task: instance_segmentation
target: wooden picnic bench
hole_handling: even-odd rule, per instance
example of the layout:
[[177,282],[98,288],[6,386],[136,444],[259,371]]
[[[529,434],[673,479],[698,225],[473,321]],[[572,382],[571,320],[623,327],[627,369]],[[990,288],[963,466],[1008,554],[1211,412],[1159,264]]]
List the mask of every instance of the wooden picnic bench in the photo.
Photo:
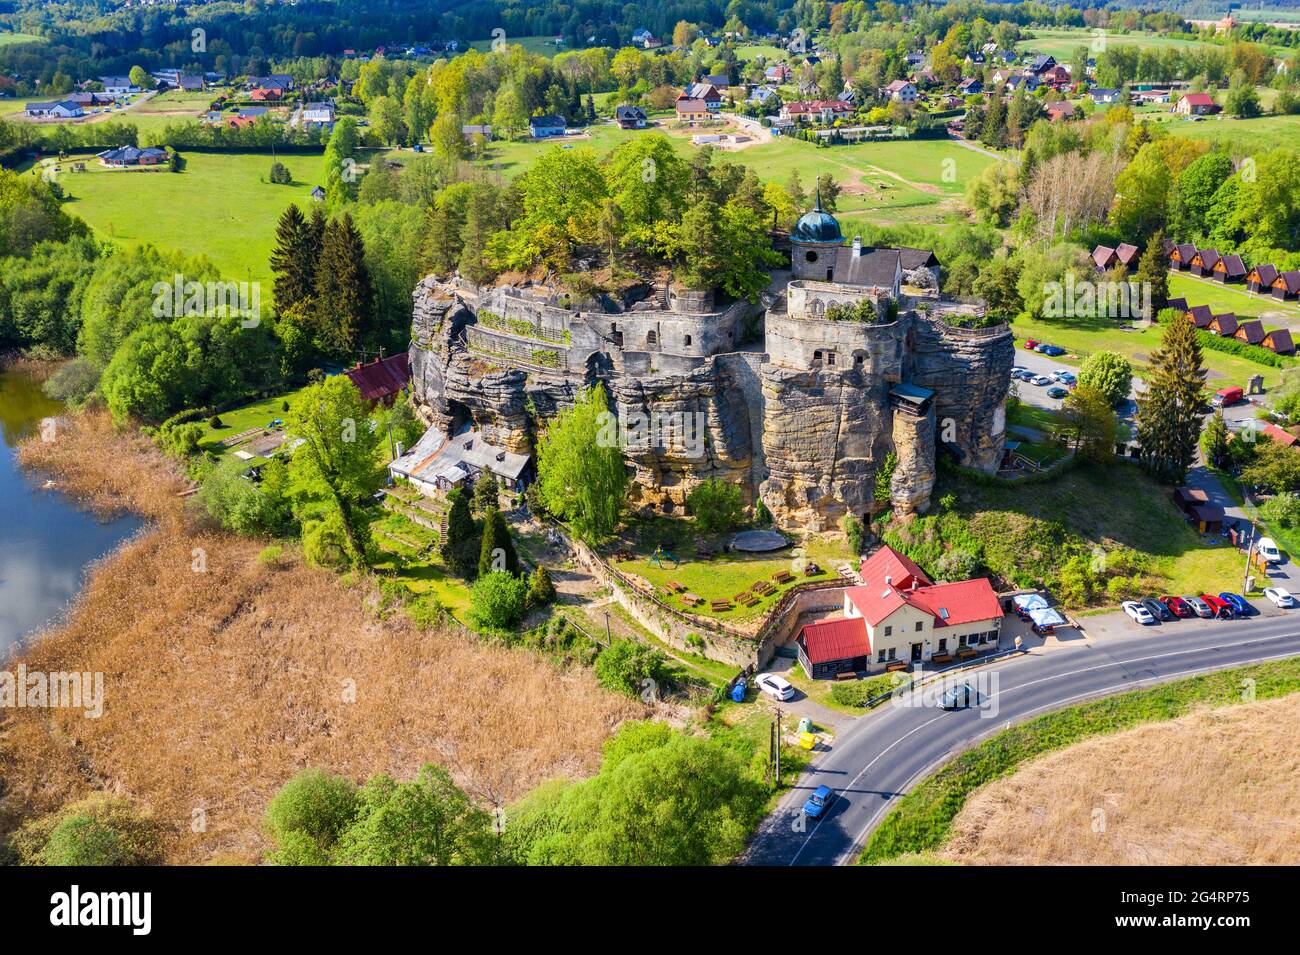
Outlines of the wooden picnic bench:
[[751,592],[762,596],[766,596],[772,593],[776,589],[772,583],[764,580],[756,582],[751,588]]
[[787,584],[795,579],[793,575],[787,571],[780,571],[772,576],[773,581],[779,584]]
[[688,605],[693,607],[701,605],[704,603],[704,599],[690,592],[681,594],[681,599]]
[[687,591],[685,585],[675,580],[668,580],[666,583],[667,588],[674,593],[681,593]]
[[732,600],[736,602],[744,602],[753,596],[751,591],[745,590],[733,596]]
[[720,600],[716,601],[711,601],[710,606],[714,612],[725,612],[734,609],[731,601],[727,600]]
[[976,649],[969,647],[963,647],[957,651],[958,658],[964,660],[974,658],[978,652]]
[[836,681],[857,679],[857,673],[851,670],[849,671],[845,671],[837,672],[834,677]]
[[933,654],[931,658],[931,663],[936,664],[945,664],[951,662],[952,658],[951,654],[947,652]]
[[908,663],[904,661],[894,661],[887,664],[886,669],[887,672],[894,672],[907,669]]
[[760,596],[751,593],[748,600],[742,601],[745,607],[751,608],[758,605],[761,601]]

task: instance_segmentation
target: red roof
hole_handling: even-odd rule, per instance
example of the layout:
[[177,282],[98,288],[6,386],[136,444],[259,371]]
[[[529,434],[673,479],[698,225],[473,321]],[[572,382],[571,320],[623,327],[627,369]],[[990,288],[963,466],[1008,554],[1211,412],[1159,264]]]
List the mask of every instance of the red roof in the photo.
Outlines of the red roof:
[[1261,429],[1261,433],[1268,437],[1273,441],[1288,447],[1292,447],[1300,443],[1300,438],[1271,423],[1266,425]]
[[410,382],[410,371],[408,353],[402,352],[397,354],[346,370],[345,373],[357,387],[363,400],[372,402],[382,400],[399,393]]
[[1186,93],[1183,97],[1191,106],[1210,106],[1214,105],[1213,97],[1207,93]]
[[870,656],[872,651],[865,624],[861,618],[841,618],[805,625],[801,630],[799,639],[811,664],[862,656]]
[[939,584],[933,584],[915,563],[887,546],[883,546],[862,563],[860,570],[865,585],[846,589],[846,595],[869,625],[874,627],[902,606],[908,604],[935,617],[937,626],[954,625],[1000,617],[1001,609],[991,585],[986,578]]
[[842,101],[834,100],[824,100],[820,101],[797,101],[787,104],[786,109],[788,113],[820,112],[826,110],[837,112],[846,112],[852,109],[851,105]]
[[913,605],[929,612],[936,617],[936,626],[965,624],[982,620],[996,619],[1002,616],[1001,606],[987,577],[940,584],[921,588],[908,594],[908,599]]

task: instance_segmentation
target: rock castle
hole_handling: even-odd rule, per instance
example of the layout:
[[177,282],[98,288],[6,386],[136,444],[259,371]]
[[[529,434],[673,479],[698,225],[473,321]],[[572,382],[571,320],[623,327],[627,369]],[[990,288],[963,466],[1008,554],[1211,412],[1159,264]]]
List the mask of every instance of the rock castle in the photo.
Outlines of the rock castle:
[[889,486],[892,507],[904,515],[928,508],[939,445],[965,466],[993,472],[1003,456],[1004,409],[1014,351],[1009,327],[980,322],[980,307],[939,298],[940,264],[924,250],[864,247],[858,238],[846,244],[839,222],[818,203],[789,234],[790,270],[776,273],[760,303],[719,301],[712,293],[679,289],[669,279],[581,302],[560,290],[543,286],[479,286],[461,279],[425,278],[416,289],[411,357],[413,394],[424,418],[448,435],[471,423],[485,441],[509,452],[531,453],[538,423],[565,407],[586,387],[603,381],[620,421],[632,428],[648,426],[647,440],[624,440],[624,455],[634,473],[633,504],[679,513],[693,484],[713,476],[739,484],[750,501],[759,496],[783,528],[829,529],[845,512],[863,516],[877,509],[876,476],[892,451],[896,462]]

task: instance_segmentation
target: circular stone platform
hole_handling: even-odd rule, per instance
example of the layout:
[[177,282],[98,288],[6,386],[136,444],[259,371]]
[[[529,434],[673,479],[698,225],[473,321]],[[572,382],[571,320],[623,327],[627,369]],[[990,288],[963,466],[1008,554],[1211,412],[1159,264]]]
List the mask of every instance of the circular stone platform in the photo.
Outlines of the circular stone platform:
[[781,534],[775,531],[765,530],[750,530],[739,533],[733,538],[732,547],[737,550],[747,552],[768,552],[782,549],[791,545],[791,541]]

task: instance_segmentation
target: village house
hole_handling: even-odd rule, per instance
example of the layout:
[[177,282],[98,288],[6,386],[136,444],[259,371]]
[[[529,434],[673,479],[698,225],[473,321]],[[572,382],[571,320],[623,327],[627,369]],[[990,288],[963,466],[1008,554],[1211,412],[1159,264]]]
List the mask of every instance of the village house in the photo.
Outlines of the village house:
[[753,88],[748,97],[748,102],[754,105],[762,106],[769,102],[772,98],[778,95],[777,91],[774,87],[767,85],[760,85]]
[[1038,54],[1031,59],[1025,66],[1025,74],[1041,77],[1057,66],[1057,62],[1053,56],[1042,54]]
[[775,83],[779,85],[788,82],[792,74],[790,67],[784,63],[780,63],[767,68],[764,73],[764,77],[767,81]]
[[481,137],[484,141],[488,142],[492,141],[492,127],[488,124],[464,124],[462,127],[462,135],[466,142],[473,142],[476,137]]
[[893,101],[908,104],[916,103],[918,88],[912,83],[905,80],[894,80],[881,90],[881,95]]
[[697,99],[686,99],[678,98],[675,103],[676,117],[678,121],[693,124],[699,122],[705,122],[713,119],[713,114],[704,101]]
[[250,76],[246,78],[245,87],[250,90],[254,90],[258,88],[277,89],[284,91],[292,90],[295,84],[293,78],[287,74],[273,74],[266,76]]
[[1208,330],[1220,337],[1234,337],[1239,327],[1238,322],[1234,313],[1222,313],[1212,317]]
[[148,147],[140,148],[133,146],[125,146],[114,149],[104,151],[96,155],[102,165],[116,167],[139,166],[149,166],[161,164],[167,161],[167,151],[158,147]]
[[489,443],[472,428],[450,438],[436,428],[430,428],[407,452],[398,447],[398,456],[389,464],[389,473],[395,479],[404,479],[426,496],[438,497],[457,487],[471,488],[482,474],[491,474],[508,492],[517,493],[524,490],[531,476],[531,457],[511,452]]
[[1137,246],[1126,243],[1121,243],[1114,249],[1104,246],[1098,245],[1092,254],[1094,264],[1098,271],[1106,271],[1118,265],[1130,270],[1135,267],[1140,256],[1140,250]]
[[795,640],[801,667],[811,679],[833,679],[838,674],[896,669],[927,662],[946,662],[956,656],[971,656],[997,647],[1003,614],[997,597],[987,578],[935,584],[912,560],[885,545],[860,563],[861,585],[844,590],[843,616],[805,625]]
[[37,118],[53,118],[64,119],[81,117],[85,115],[84,110],[81,105],[70,99],[54,102],[28,102],[25,107],[25,114],[30,117]]
[[99,81],[104,88],[104,92],[115,98],[140,93],[140,87],[132,83],[129,76],[100,76]]
[[623,104],[616,107],[615,118],[619,127],[623,129],[642,129],[646,127],[648,119],[644,110],[639,106],[627,104]]
[[530,136],[535,139],[546,138],[565,135],[566,130],[566,123],[564,118],[556,115],[531,116],[529,122]]
[[852,105],[836,100],[823,100],[819,101],[797,101],[783,105],[780,114],[783,119],[829,123],[835,119],[852,113]]
[[1210,307],[1206,305],[1200,305],[1189,308],[1186,314],[1191,322],[1199,329],[1208,329],[1213,317]]
[[385,358],[381,356],[368,363],[357,362],[352,368],[346,369],[344,373],[358,389],[363,400],[371,404],[391,405],[397,396],[409,385],[411,375],[409,353],[404,351]]
[[1219,108],[1215,103],[1212,96],[1207,93],[1187,93],[1180,97],[1173,109],[1176,114],[1187,116],[1212,114],[1217,112]]
[[708,109],[715,112],[721,109],[723,102],[723,97],[719,88],[710,82],[690,83],[685,90],[677,96],[677,100],[699,100],[705,103]]
[[331,102],[309,102],[302,107],[302,122],[306,125],[325,126],[334,124],[335,118],[335,107]]
[[1191,263],[1197,252],[1195,245],[1188,243],[1180,243],[1173,246],[1170,251],[1169,256],[1171,266],[1179,271],[1187,271],[1190,267]]
[[1286,329],[1277,329],[1265,333],[1261,346],[1277,354],[1292,354],[1296,351],[1290,330]]
[[1042,83],[1050,85],[1059,89],[1072,85],[1072,76],[1067,68],[1058,64],[1045,71],[1039,78]]
[[1122,91],[1118,89],[1097,87],[1089,90],[1089,95],[1094,105],[1110,105],[1119,102],[1122,97]]
[[983,83],[977,78],[964,78],[958,85],[957,89],[960,94],[964,95],[975,95],[983,92]]
[[1182,314],[1186,314],[1188,310],[1187,299],[1180,297],[1167,299],[1165,308],[1175,310]]
[[250,92],[249,99],[254,102],[278,102],[284,99],[285,93],[285,89],[280,87],[257,87]]

